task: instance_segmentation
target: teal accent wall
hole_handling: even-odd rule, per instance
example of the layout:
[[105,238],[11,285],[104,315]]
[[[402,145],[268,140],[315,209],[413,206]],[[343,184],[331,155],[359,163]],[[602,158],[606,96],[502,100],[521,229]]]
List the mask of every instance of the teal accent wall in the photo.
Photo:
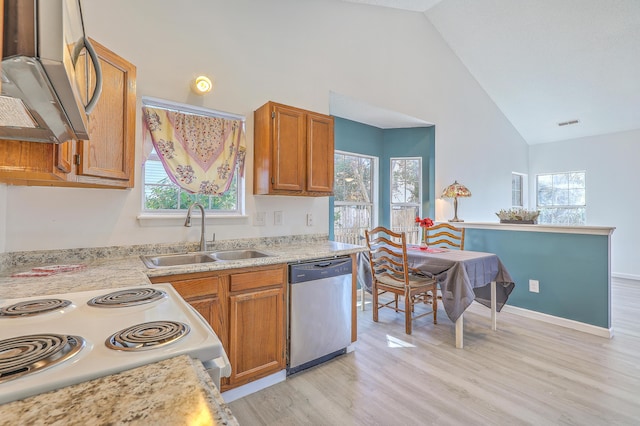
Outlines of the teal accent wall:
[[[465,250],[490,252],[497,254],[516,284],[515,288],[509,297],[508,304],[514,306],[609,329],[611,327],[610,304],[609,235],[594,235],[519,231],[476,229],[467,228],[465,238]],[[529,279],[539,280],[540,293],[529,292]]]
[[[434,169],[435,141],[435,127],[425,127],[401,129],[382,129],[334,116],[335,124],[334,130],[335,148],[337,150],[378,157],[379,161],[379,200],[378,211],[379,225],[389,226],[390,220],[390,202],[389,198],[390,172],[390,157],[422,157],[423,177],[423,214],[434,218],[435,210],[435,173]],[[329,205],[329,238],[333,240],[334,199],[330,196]]]

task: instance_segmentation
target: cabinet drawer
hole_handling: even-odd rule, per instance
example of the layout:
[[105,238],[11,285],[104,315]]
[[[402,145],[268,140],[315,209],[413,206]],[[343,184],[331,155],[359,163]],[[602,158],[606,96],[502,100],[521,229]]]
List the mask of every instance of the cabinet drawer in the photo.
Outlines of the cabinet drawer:
[[172,286],[177,290],[180,295],[184,298],[212,295],[217,294],[219,290],[219,277],[207,277],[205,278],[200,278],[171,282]]
[[235,274],[230,275],[230,291],[233,292],[247,290],[256,288],[283,284],[285,279],[284,274],[284,268],[280,267],[277,269],[259,271]]

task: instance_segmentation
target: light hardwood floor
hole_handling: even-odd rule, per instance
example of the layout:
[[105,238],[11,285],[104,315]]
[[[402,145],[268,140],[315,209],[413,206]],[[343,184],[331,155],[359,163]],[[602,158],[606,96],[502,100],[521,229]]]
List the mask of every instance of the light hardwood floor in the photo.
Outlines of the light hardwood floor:
[[355,351],[291,377],[283,382],[229,404],[241,425],[592,425],[640,425],[640,283],[614,281],[612,288],[614,338],[606,339],[506,313],[498,314],[498,332],[490,331],[489,309],[475,304],[465,313],[465,348],[456,350],[454,343],[454,326],[440,307],[438,325],[433,325],[429,316],[416,321],[412,336],[405,335],[402,315],[388,310],[380,310],[380,323],[372,323],[371,308],[359,313],[359,331]]

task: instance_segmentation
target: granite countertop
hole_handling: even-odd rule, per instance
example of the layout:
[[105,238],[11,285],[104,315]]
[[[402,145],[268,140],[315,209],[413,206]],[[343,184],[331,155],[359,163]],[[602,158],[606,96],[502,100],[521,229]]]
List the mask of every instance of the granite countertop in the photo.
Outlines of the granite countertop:
[[[122,424],[192,424],[193,416],[198,415],[197,424],[238,424],[200,363],[185,355],[32,397],[0,406],[0,418],[10,424]],[[244,241],[219,245],[211,250],[219,250],[250,247],[268,252],[274,256],[260,258],[148,269],[140,259],[140,254],[161,254],[194,251],[194,245],[144,246],[15,253],[0,263],[4,265],[0,273],[0,303],[7,299],[133,286],[150,284],[149,277],[297,262],[351,254],[365,251],[365,247],[322,240],[318,241],[275,240],[262,244]],[[85,265],[80,270],[39,277],[12,277],[12,273],[28,271],[35,266],[40,266],[72,263]]]
[[154,424],[187,425],[197,424],[208,425],[238,425],[237,421],[224,401],[200,362],[185,355],[177,357],[122,372],[9,403],[0,405],[0,419],[2,424],[82,425],[95,424],[109,424],[150,425]]
[[[149,278],[154,277],[197,272],[220,270],[296,262],[352,254],[366,250],[366,247],[329,241],[318,241],[314,242],[292,243],[276,245],[254,245],[250,247],[273,254],[269,257],[215,262],[148,269],[137,254],[118,257],[90,258],[86,260],[74,258],[69,259],[52,257],[51,252],[44,252],[40,257],[33,255],[24,263],[12,266],[0,274],[0,302],[4,299],[56,294],[150,284]],[[74,272],[66,272],[40,277],[11,277],[12,273],[29,271],[31,267],[48,265],[61,263],[81,263],[87,267]],[[147,249],[147,253],[165,254],[167,249],[158,249],[157,253]]]

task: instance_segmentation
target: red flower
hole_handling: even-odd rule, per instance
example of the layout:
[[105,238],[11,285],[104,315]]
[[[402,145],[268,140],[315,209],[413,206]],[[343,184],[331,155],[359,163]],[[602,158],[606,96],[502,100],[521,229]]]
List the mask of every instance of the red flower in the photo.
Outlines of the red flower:
[[434,225],[433,221],[429,218],[419,219],[421,218],[417,217],[415,219],[415,223],[418,223],[420,227],[427,228],[428,228]]

